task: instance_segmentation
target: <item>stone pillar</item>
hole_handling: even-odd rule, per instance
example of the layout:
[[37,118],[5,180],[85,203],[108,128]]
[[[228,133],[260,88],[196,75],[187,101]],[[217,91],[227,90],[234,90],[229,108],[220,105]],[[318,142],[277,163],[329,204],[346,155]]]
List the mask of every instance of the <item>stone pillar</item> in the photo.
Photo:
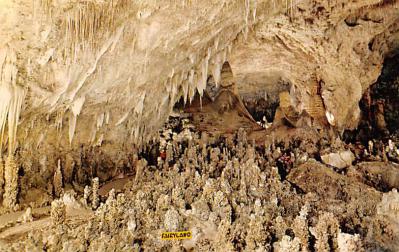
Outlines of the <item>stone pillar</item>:
[[66,218],[66,207],[62,199],[57,199],[59,200],[54,200],[51,204],[51,218],[53,225],[58,226],[56,225],[60,225],[64,223]]
[[60,197],[63,192],[63,178],[61,169],[61,165],[60,160],[58,160],[58,164],[54,174],[53,180],[54,192],[57,197]]
[[99,205],[99,197],[98,193],[99,187],[99,178],[97,177],[93,179],[92,190],[92,208],[96,210]]
[[5,190],[3,198],[3,206],[8,208],[10,209],[14,209],[17,203],[18,183],[18,167],[15,161],[14,156],[8,156],[7,160],[6,160],[4,172],[5,184]]

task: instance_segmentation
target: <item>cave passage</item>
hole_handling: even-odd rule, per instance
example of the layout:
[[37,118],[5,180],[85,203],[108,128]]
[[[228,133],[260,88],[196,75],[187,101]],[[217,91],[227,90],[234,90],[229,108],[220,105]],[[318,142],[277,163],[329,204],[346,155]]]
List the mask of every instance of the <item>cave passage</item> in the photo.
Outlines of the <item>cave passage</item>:
[[[399,127],[399,60],[399,54],[395,56],[386,59],[383,66],[382,72],[379,78],[375,84],[371,88],[371,98],[375,100],[374,109],[375,113],[382,112],[385,118],[386,127],[389,132],[393,134],[397,134]],[[374,120],[374,127],[378,129],[378,120]]]
[[362,113],[358,129],[352,132],[346,132],[345,136],[345,140],[351,142],[359,141],[365,144],[371,139],[385,140],[386,142],[390,138],[398,138],[399,128],[399,63],[399,54],[385,59],[381,74],[376,82],[370,88],[366,90],[359,104]]

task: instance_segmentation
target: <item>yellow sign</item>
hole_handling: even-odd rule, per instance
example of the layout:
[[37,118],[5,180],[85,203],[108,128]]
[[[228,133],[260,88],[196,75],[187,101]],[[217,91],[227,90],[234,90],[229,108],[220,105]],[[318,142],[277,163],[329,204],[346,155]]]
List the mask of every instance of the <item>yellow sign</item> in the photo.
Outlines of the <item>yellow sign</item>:
[[192,232],[190,231],[184,231],[180,232],[163,232],[161,236],[161,239],[164,240],[176,240],[191,239],[192,237]]

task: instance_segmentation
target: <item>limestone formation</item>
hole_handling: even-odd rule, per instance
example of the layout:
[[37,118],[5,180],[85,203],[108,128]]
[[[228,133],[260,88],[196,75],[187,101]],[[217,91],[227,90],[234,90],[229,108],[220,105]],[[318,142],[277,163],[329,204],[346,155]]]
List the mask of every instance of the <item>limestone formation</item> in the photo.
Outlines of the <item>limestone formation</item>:
[[21,221],[24,223],[28,222],[32,222],[33,220],[32,212],[32,208],[30,207],[28,207],[25,212],[22,216]]
[[4,172],[5,182],[5,189],[3,197],[3,206],[9,208],[9,209],[13,209],[15,208],[17,204],[18,184],[18,167],[15,161],[13,156],[9,156],[6,161],[5,166]]
[[83,200],[84,205],[88,206],[90,198],[92,191],[91,193],[91,189],[87,184],[84,189]]
[[307,218],[309,208],[308,204],[301,208],[300,215],[298,215],[294,220],[292,226],[295,236],[299,238],[301,246],[301,251],[305,252],[310,250],[309,249],[309,226]]
[[3,187],[5,183],[5,179],[4,166],[4,161],[0,155],[0,194],[1,198],[3,197],[4,189]]
[[353,161],[355,160],[355,158],[354,154],[350,151],[341,151],[337,153],[332,153],[321,156],[323,163],[330,165],[336,168],[341,169],[351,166]]
[[64,223],[66,219],[66,207],[64,203],[61,199],[57,200],[54,200],[51,204],[51,218],[53,225],[58,226],[56,225],[60,225]]
[[179,227],[179,219],[180,217],[178,212],[174,209],[169,209],[166,213],[164,219],[164,226],[167,232],[168,231],[178,231]]
[[[317,251],[324,251],[337,250],[338,246],[338,240],[337,242],[339,231],[339,225],[336,219],[333,214],[329,213],[323,213],[319,215],[319,220],[315,228],[310,228],[310,231],[315,238],[316,238],[316,242],[315,247]],[[332,243],[329,242],[331,239]]]
[[54,189],[55,195],[56,197],[60,197],[63,192],[63,176],[62,174],[60,161],[59,159],[57,163],[57,167],[55,170],[53,180]]
[[[130,0],[107,1],[101,0],[0,0],[0,251],[326,251],[399,251],[398,233],[399,141],[399,75],[399,0],[222,0],[182,1]],[[161,234],[167,231],[192,231],[192,238],[184,240],[163,240]]]
[[93,179],[92,183],[91,200],[92,204],[92,208],[95,209],[99,206],[99,197],[98,193],[99,187],[99,180],[97,177]]
[[[293,155],[287,154],[296,144],[280,142],[279,135],[274,135],[274,146],[257,146],[250,142],[245,131],[240,130],[232,141],[223,138],[215,139],[205,147],[197,148],[200,144],[210,140],[203,133],[204,139],[193,132],[182,129],[174,138],[165,138],[165,145],[178,146],[173,151],[174,158],[158,167],[142,161],[140,184],[136,182],[137,175],[132,173],[119,194],[115,188],[104,191],[109,185],[118,185],[127,178],[116,178],[99,187],[99,178],[92,179],[92,193],[89,185],[79,193],[67,190],[61,200],[56,199],[51,203],[50,220],[52,224],[47,230],[33,228],[31,237],[38,232],[44,232],[42,239],[38,236],[37,240],[23,239],[23,243],[11,242],[10,246],[36,249],[44,244],[50,249],[83,249],[128,250],[132,248],[176,250],[180,245],[186,248],[245,250],[258,251],[270,250],[283,251],[339,250],[346,251],[360,251],[364,248],[380,247],[392,237],[382,234],[382,225],[395,216],[393,209],[395,191],[382,196],[376,190],[363,184],[367,182],[366,175],[359,177],[340,174],[312,159],[297,167],[294,159],[292,172],[286,164],[305,150],[297,149]],[[159,233],[165,231],[179,231],[192,230],[193,238],[184,242],[172,241],[160,241]],[[46,220],[45,214],[34,208],[29,209],[20,218],[30,221],[29,226]],[[342,232],[343,227],[349,229],[360,228],[364,233],[349,234]],[[23,221],[17,221],[4,228],[11,233],[13,224],[24,230]],[[315,145],[320,146],[319,152],[327,148],[330,143],[321,141]],[[343,213],[350,222],[341,225]],[[10,238],[10,234],[0,232],[0,242],[3,235]],[[346,144],[334,143],[334,149]],[[290,172],[288,176],[283,176],[283,171]],[[395,226],[390,225],[388,230],[394,230]],[[173,143],[181,141],[182,145]],[[191,134],[190,138],[183,137]]]
[[[286,235],[284,235],[281,241],[276,244],[274,248],[276,252],[277,251],[279,252],[288,251],[297,252],[301,251],[300,248],[300,240],[297,238],[296,237],[293,239]],[[319,250],[322,251],[324,250]]]
[[362,244],[361,240],[358,234],[353,235],[339,232],[337,239],[338,244],[338,248],[340,252],[357,252],[355,251],[363,252],[365,251]]

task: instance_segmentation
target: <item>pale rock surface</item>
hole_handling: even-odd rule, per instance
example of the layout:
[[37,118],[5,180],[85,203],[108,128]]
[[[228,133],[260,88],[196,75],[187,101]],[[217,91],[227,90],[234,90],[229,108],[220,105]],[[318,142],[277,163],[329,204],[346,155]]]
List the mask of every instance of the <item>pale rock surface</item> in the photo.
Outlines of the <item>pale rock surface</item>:
[[341,151],[336,153],[332,153],[324,155],[321,156],[321,159],[323,162],[324,163],[340,169],[342,169],[351,166],[353,161],[355,160],[355,156],[354,155],[351,151],[347,150],[348,151]]
[[377,214],[381,215],[386,216],[399,227],[399,194],[397,190],[398,189],[393,189],[392,191],[384,194],[382,198],[382,200],[380,204],[378,204],[377,210]]
[[178,212],[173,208],[167,211],[164,218],[164,226],[167,231],[178,231],[179,226],[179,222],[180,216]]
[[345,233],[341,233],[341,231],[338,235],[337,239],[338,245],[338,251],[341,252],[360,252],[364,251],[360,237],[358,234],[353,235]]

